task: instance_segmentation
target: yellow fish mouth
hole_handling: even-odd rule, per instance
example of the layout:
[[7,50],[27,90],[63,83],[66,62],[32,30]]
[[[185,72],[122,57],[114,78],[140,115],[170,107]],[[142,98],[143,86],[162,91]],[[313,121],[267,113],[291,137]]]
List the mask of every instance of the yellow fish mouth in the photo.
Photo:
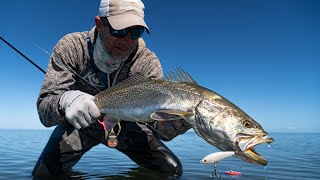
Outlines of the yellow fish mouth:
[[236,156],[237,156],[246,161],[250,163],[266,166],[268,163],[268,161],[255,151],[255,146],[259,145],[260,144],[267,143],[269,144],[273,142],[274,141],[273,138],[272,138],[268,136],[264,136],[263,138],[254,138],[249,141],[246,143],[246,147],[245,149],[241,151],[237,151]]

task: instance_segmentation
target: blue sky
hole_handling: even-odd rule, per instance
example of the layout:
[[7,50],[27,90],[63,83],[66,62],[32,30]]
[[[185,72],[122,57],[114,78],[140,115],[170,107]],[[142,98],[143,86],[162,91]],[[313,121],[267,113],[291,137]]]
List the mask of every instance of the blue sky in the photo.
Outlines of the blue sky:
[[[270,132],[320,132],[320,120],[318,114],[320,106],[320,1],[316,0],[203,0],[194,1],[176,0],[166,0],[160,1],[150,0],[145,2],[145,19],[151,31],[150,35],[146,34],[143,36],[149,48],[155,52],[161,61],[165,72],[176,68],[181,67],[191,74],[198,83],[222,95],[241,108]],[[46,53],[37,47],[34,42],[50,53],[59,39],[68,33],[88,30],[94,26],[94,17],[98,14],[99,0],[84,1],[74,0],[57,0],[53,1],[33,0],[27,1],[20,0],[16,1],[0,1],[0,36],[4,38],[44,69],[46,69],[49,57]],[[0,40],[0,109],[1,113],[0,122],[0,128],[13,129],[46,129],[41,124],[38,117],[36,107],[36,100],[45,75],[37,69],[6,45]]]

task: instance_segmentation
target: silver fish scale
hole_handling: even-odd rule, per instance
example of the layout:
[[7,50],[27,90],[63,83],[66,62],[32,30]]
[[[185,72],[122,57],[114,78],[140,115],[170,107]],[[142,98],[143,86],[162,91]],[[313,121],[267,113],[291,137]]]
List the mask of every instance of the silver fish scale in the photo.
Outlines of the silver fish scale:
[[151,121],[150,116],[153,112],[160,110],[169,109],[184,111],[194,110],[195,106],[201,101],[201,94],[197,88],[193,87],[193,83],[172,82],[160,81],[148,81],[121,88],[117,88],[112,90],[107,93],[102,93],[95,98],[95,103],[102,113],[108,114],[116,117],[122,119],[129,121],[136,121],[140,122]]

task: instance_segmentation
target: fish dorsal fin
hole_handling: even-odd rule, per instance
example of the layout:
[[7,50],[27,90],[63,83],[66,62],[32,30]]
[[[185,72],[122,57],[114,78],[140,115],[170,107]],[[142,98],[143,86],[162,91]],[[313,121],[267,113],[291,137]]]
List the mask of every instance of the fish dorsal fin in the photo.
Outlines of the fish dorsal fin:
[[165,75],[164,80],[170,81],[174,81],[187,82],[196,83],[195,79],[194,81],[193,79],[190,75],[181,68],[179,68],[173,71],[170,71]]

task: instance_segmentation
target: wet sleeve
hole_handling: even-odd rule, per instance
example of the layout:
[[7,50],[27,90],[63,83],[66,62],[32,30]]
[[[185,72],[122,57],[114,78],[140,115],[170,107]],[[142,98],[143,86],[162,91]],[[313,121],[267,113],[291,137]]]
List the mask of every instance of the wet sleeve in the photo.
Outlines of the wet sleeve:
[[63,114],[59,112],[59,101],[62,94],[66,91],[71,89],[75,82],[75,77],[73,73],[77,67],[76,60],[80,61],[81,57],[81,53],[79,51],[81,45],[80,44],[73,35],[67,35],[61,39],[55,47],[49,61],[45,78],[39,96],[37,100],[37,106],[39,117],[41,122],[44,126],[49,127],[57,125],[65,121]]
[[179,120],[165,121],[156,121],[153,125],[157,131],[157,134],[160,139],[165,141],[169,141],[173,139],[179,135],[184,133],[191,128],[191,125],[188,123],[183,119]]

